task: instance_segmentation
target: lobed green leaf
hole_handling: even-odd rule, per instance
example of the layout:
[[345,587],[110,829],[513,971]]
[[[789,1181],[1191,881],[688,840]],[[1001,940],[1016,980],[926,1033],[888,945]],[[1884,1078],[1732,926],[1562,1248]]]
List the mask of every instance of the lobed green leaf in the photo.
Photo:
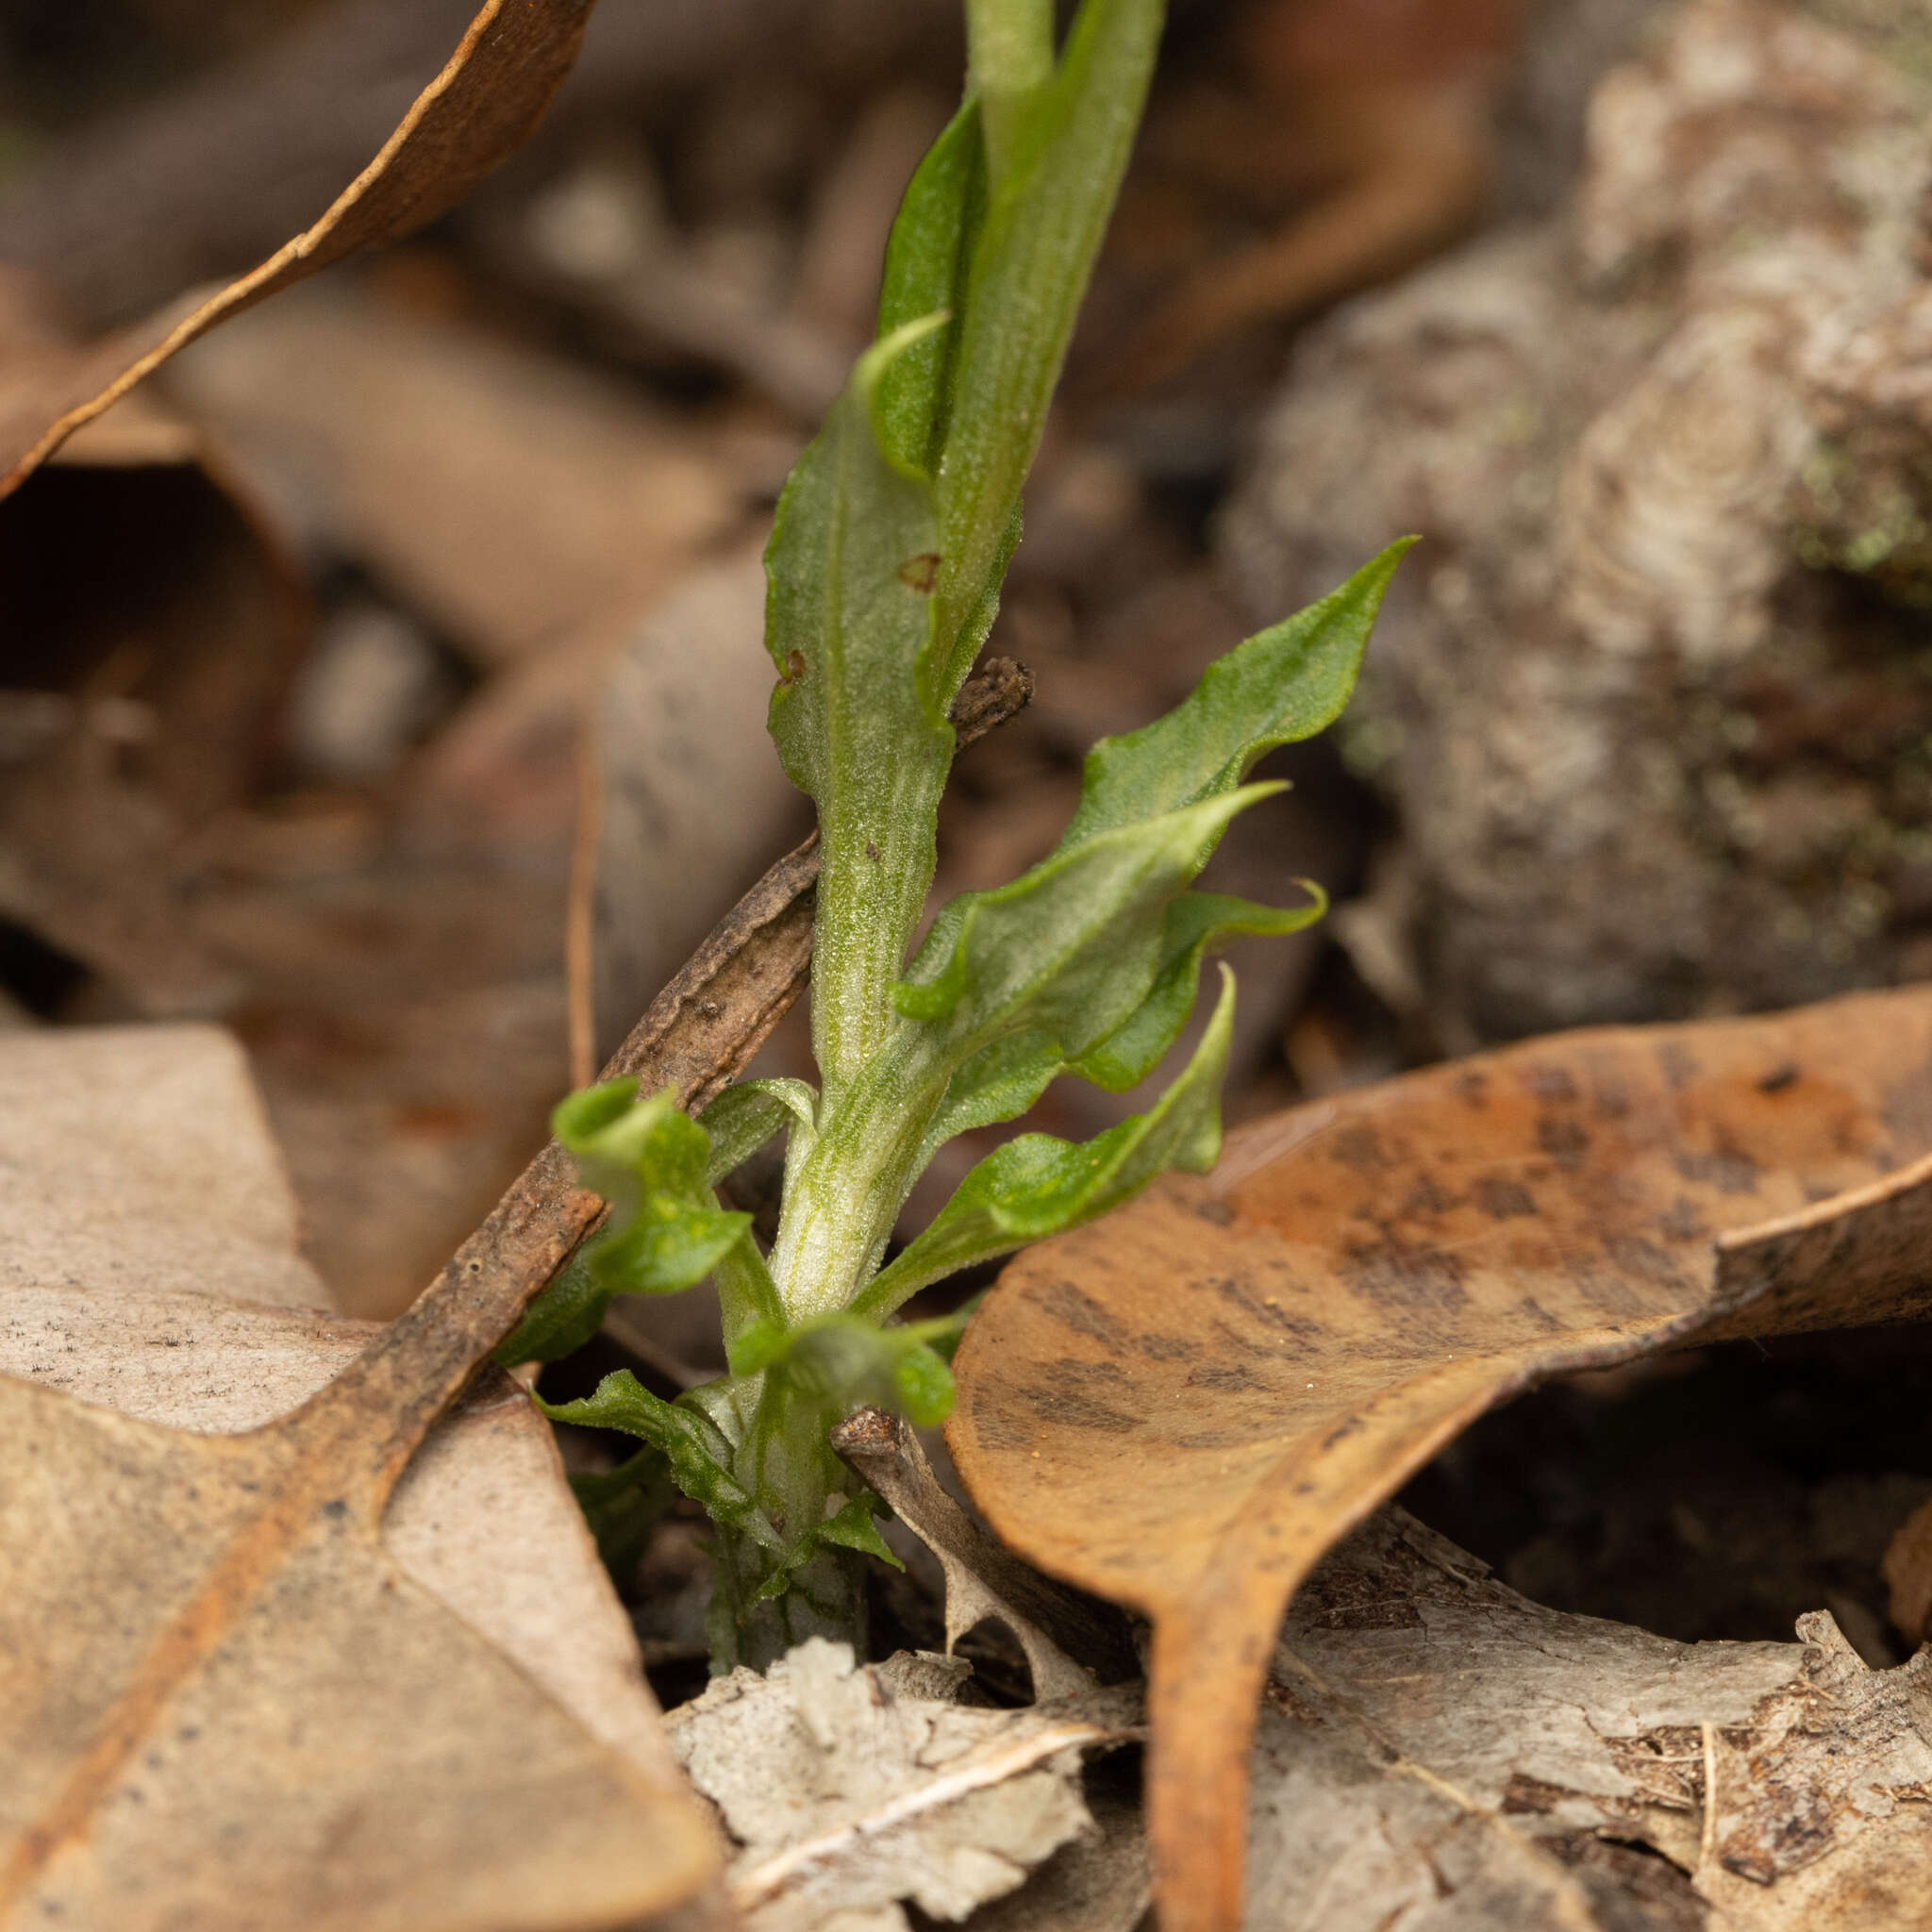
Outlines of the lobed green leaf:
[[970,1266],[1108,1213],[1170,1167],[1204,1173],[1218,1158],[1221,1137],[1219,1099],[1232,1036],[1235,981],[1224,965],[1222,993],[1208,1029],[1185,1069],[1147,1114],[1135,1117],[1081,1144],[1042,1134],[1024,1135],[998,1148],[974,1166],[933,1223],[874,1279],[854,1304],[853,1313],[883,1317],[923,1287]]
[[1058,851],[1010,885],[960,897],[946,908],[906,980],[893,988],[894,1004],[908,1019],[938,1024],[960,1046],[959,1060],[1004,1034],[1030,1030],[1055,1041],[1063,1058],[1074,1060],[1114,1033],[1146,999],[1164,962],[1168,906],[1200,871],[1225,826],[1240,811],[1284,788],[1261,783],[1094,835]]
[[1126,1091],[1151,1074],[1185,1028],[1193,1011],[1201,970],[1207,954],[1237,935],[1286,936],[1306,929],[1326,912],[1327,897],[1312,881],[1303,881],[1311,902],[1301,908],[1276,908],[1232,896],[1195,891],[1185,892],[1168,904],[1161,962],[1147,998],[1114,1032],[1071,1064],[1071,1071],[1111,1092]]
[[868,1491],[849,1499],[837,1512],[818,1527],[813,1540],[814,1549],[824,1544],[837,1545],[874,1557],[896,1569],[904,1570],[904,1562],[883,1539],[874,1518],[883,1505]]

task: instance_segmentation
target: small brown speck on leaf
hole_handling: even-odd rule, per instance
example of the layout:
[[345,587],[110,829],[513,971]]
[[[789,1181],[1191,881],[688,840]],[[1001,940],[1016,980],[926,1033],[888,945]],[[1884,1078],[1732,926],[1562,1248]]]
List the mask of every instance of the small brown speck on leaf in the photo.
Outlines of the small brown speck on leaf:
[[908,560],[900,566],[898,574],[900,580],[908,588],[923,595],[931,595],[935,589],[941,558],[938,553],[923,553]]

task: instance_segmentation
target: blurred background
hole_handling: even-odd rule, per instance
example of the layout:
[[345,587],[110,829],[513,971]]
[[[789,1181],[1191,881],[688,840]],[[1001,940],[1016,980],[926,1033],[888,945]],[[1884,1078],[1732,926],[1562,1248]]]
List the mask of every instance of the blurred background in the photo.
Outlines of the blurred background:
[[[1397,533],[1418,531],[1345,724],[1273,763],[1295,789],[1236,824],[1209,883],[1285,904],[1313,876],[1338,910],[1303,939],[1243,945],[1231,1120],[1555,1025],[1751,1011],[1932,972],[1932,29],[1916,0],[1176,0],[1152,108],[1051,425],[992,647],[1031,668],[1033,706],[963,757],[943,822],[939,896],[1010,877],[1058,837],[1091,740],[1147,722],[1242,635],[1324,593]],[[245,1041],[303,1203],[309,1254],[351,1313],[402,1307],[540,1143],[549,1107],[611,1048],[697,939],[809,821],[768,748],[758,557],[779,484],[868,334],[883,239],[908,174],[956,102],[962,53],[956,0],[601,0],[581,61],[532,144],[450,218],[217,330],[0,507],[0,1026],[210,1017]],[[40,341],[93,338],[270,254],[353,179],[462,35],[472,0],[0,0],[0,368]],[[716,1348],[687,1300],[637,1314],[627,1345],[674,1382]],[[1598,1517],[1536,1574],[1553,1603],[1598,1558],[1655,1574],[1649,1518],[1619,1541]],[[1512,1460],[1481,1441],[1439,1479],[1434,1519],[1480,1549],[1465,1496]],[[1023,1124],[1084,1137],[1137,1106],[1066,1082]],[[1524,1511],[1518,1545],[1579,1518],[1597,1470]],[[766,1048],[766,1071],[809,1072],[798,1016]],[[1876,1421],[1868,1464],[1932,1494]],[[1534,1424],[1594,1443],[1593,1395]],[[929,1213],[987,1141],[937,1168],[912,1210]]]

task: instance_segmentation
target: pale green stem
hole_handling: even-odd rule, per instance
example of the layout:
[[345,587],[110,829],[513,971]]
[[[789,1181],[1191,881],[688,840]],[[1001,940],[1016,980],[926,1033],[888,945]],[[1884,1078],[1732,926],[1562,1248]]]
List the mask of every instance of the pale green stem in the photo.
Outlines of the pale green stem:
[[1024,108],[1052,78],[1054,68],[1054,0],[966,0],[969,50],[969,83],[980,101],[990,171],[996,183],[1011,159],[1015,125]]

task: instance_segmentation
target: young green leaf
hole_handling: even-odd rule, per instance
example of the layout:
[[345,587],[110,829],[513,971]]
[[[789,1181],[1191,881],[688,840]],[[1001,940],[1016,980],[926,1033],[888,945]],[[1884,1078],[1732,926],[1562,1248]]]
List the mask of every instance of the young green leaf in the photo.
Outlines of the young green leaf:
[[577,1161],[581,1180],[612,1205],[607,1230],[584,1253],[589,1273],[611,1292],[656,1293],[675,1292],[700,1280],[750,1226],[750,1215],[719,1210],[705,1180],[709,1146],[706,1131],[677,1109],[674,1089],[639,1102],[634,1080],[618,1080],[581,1092],[560,1104],[552,1120],[558,1139]]
[[1188,1065],[1148,1113],[1128,1120],[1082,1144],[1042,1134],[1025,1135],[1005,1144],[977,1163],[933,1223],[878,1274],[853,1305],[853,1313],[883,1318],[921,1288],[952,1273],[1108,1213],[1170,1167],[1204,1173],[1218,1157],[1221,1138],[1219,1098],[1232,1035],[1235,981],[1226,966],[1214,1016]]
[[558,1359],[589,1341],[617,1293],[671,1293],[694,1285],[745,1241],[751,1216],[720,1210],[707,1182],[709,1141],[704,1129],[679,1111],[670,1089],[640,1103],[635,1079],[619,1079],[578,1092],[559,1105],[552,1118],[558,1141],[576,1159],[580,1179],[611,1204],[607,1231],[573,1257],[531,1305],[494,1357],[505,1366]]
[[950,415],[937,480],[941,558],[936,598],[938,622],[927,685],[936,701],[947,704],[977,656],[997,608],[999,583],[1017,537],[1020,492],[1034,458],[1075,317],[1125,168],[1158,44],[1162,0],[1083,0],[1051,82],[1015,104],[1002,131],[1000,173],[974,246],[951,375]]
[[953,1384],[946,1361],[931,1345],[935,1338],[955,1332],[951,1321],[887,1327],[856,1312],[834,1312],[793,1324],[760,1323],[740,1339],[729,1353],[734,1375],[763,1374],[783,1379],[796,1394],[824,1411],[827,1424],[865,1405],[888,1409],[922,1425],[935,1425],[950,1412]]
[[1054,0],[966,0],[969,59],[968,87],[982,100],[989,164],[995,180],[1001,180],[1013,162],[1015,151],[1029,131],[1030,112],[1054,75]]
[[782,1130],[815,1133],[817,1095],[808,1083],[794,1079],[770,1079],[739,1082],[719,1094],[697,1119],[710,1141],[705,1177],[708,1185],[715,1185]]
[[563,1358],[584,1345],[598,1329],[617,1290],[594,1274],[582,1252],[572,1257],[548,1286],[535,1298],[508,1337],[498,1346],[493,1357],[499,1365],[509,1369],[530,1361],[546,1362]]
[[860,358],[849,386],[785,487],[767,553],[767,644],[781,677],[771,705],[770,727],[789,776],[817,804],[822,841],[813,963],[813,1043],[828,1105],[858,1074],[891,1023],[885,990],[900,969],[933,872],[935,813],[955,744],[945,705],[922,688],[918,664],[931,633],[940,542],[932,487],[917,470],[895,461],[879,411],[878,386],[894,359],[943,327],[943,314],[905,325]]
[[882,446],[896,468],[934,475],[941,461],[949,416],[950,382],[973,249],[985,210],[986,173],[978,104],[969,96],[921,163],[908,188],[887,243],[876,333],[885,340],[908,324],[944,310],[948,324],[908,345],[879,375],[874,399],[874,418]]
[[781,1554],[785,1546],[758,1503],[732,1472],[732,1445],[716,1424],[693,1407],[666,1402],[643,1389],[627,1370],[606,1374],[591,1396],[561,1405],[538,1404],[553,1421],[620,1431],[642,1440],[663,1454],[681,1491],[703,1504],[714,1520],[740,1531],[769,1551]]

